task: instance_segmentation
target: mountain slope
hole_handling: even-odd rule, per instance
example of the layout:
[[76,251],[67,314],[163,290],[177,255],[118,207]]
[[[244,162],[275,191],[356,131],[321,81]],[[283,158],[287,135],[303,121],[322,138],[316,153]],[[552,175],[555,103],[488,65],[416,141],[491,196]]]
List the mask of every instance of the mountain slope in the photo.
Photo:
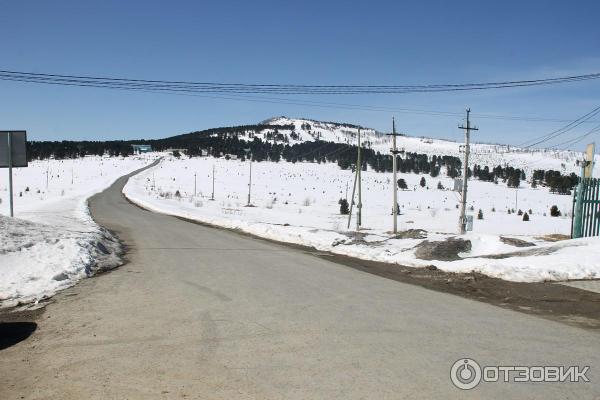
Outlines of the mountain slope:
[[[262,121],[260,125],[269,126],[263,129],[250,129],[238,131],[239,136],[248,140],[255,138],[265,141],[280,141],[284,139],[290,144],[318,140],[355,145],[357,141],[357,134],[360,127],[362,145],[384,154],[389,153],[391,146],[391,137],[376,130],[351,124],[319,121],[308,119],[291,118],[283,116]],[[470,165],[477,164],[481,166],[511,166],[524,170],[528,177],[534,169],[557,170],[564,174],[574,173],[579,174],[580,168],[577,161],[583,158],[582,153],[568,150],[532,149],[524,149],[508,145],[472,143]],[[396,139],[398,148],[410,152],[431,155],[448,155],[463,158],[462,151],[463,143],[446,140],[407,136],[401,136]],[[600,163],[596,162],[595,174],[600,173]]]

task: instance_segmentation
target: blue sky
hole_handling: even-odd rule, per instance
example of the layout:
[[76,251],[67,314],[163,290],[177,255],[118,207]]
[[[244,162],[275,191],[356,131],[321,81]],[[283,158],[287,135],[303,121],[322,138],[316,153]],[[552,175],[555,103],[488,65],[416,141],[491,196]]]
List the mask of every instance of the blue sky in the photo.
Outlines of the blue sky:
[[[223,1],[54,1],[0,2],[0,70],[150,79],[254,83],[335,84],[415,84],[477,82],[539,78],[600,72],[600,3],[596,1],[559,2],[537,1],[415,1],[411,2],[389,1],[350,2],[340,1],[297,2]],[[0,81],[0,129],[27,129],[32,140],[156,138],[212,127],[254,123],[272,116],[283,115],[350,122],[388,131],[392,114],[396,117],[399,129],[407,134],[459,139],[463,133],[456,128],[461,116],[442,116],[404,112],[380,112],[184,96],[48,86]],[[480,130],[476,135],[480,141],[516,144],[565,125],[554,121],[514,121],[477,117],[486,114],[572,120],[600,105],[600,80],[551,87],[510,89],[472,93],[338,96],[296,96],[291,99],[461,113],[469,105]],[[597,125],[585,124],[571,136],[579,135]]]

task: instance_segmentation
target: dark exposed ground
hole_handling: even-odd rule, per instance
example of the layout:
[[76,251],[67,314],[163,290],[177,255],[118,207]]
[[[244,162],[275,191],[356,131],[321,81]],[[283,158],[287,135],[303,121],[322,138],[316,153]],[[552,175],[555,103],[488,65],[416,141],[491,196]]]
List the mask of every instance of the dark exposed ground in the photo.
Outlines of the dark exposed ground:
[[370,261],[358,260],[338,255],[328,255],[329,259],[359,270],[371,273],[391,279],[492,304],[502,307],[555,320],[580,327],[595,329],[600,329],[600,294],[550,282],[534,283],[526,283],[512,282],[490,277],[477,273],[461,274],[445,272],[434,268],[415,268]]

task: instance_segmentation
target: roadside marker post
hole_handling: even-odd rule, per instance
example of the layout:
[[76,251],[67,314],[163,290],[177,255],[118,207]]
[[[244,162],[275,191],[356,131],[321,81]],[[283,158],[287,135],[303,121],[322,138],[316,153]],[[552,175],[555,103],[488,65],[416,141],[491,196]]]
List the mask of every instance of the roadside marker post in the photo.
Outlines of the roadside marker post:
[[27,167],[26,144],[26,131],[0,131],[0,168],[8,168],[9,180],[9,199],[10,217],[14,217],[13,190],[12,167]]

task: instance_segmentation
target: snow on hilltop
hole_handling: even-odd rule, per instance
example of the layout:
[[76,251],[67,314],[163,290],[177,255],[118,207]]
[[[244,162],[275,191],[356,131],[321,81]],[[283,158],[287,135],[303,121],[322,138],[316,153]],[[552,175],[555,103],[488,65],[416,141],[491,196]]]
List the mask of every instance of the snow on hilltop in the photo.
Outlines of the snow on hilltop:
[[[572,172],[579,173],[580,169],[576,161],[582,159],[582,153],[568,150],[534,149],[524,149],[508,145],[473,143],[471,147],[471,153],[470,164],[493,167],[498,166],[511,166],[524,170],[529,178],[534,169],[556,170],[564,174],[568,174]],[[391,137],[374,129],[346,123],[325,122],[308,119],[291,118],[282,116],[261,121],[260,125],[282,126],[276,130],[292,144],[308,141],[320,140],[339,143],[356,144],[358,128],[361,128],[361,140],[364,146],[383,153],[389,153],[391,146]],[[397,138],[397,147],[409,152],[432,155],[448,155],[462,158],[461,148],[462,142],[428,138],[424,137],[401,136]],[[264,140],[273,141],[266,136],[275,132],[275,128],[268,128],[258,131],[247,132],[243,135],[249,138],[254,137]],[[600,173],[600,162],[596,162],[597,168]],[[285,128],[293,125],[294,130]]]
[[299,136],[297,141],[310,141],[319,140],[331,142],[352,144],[356,143],[358,130],[361,129],[361,138],[365,144],[369,143],[374,147],[377,145],[382,145],[388,142],[388,137],[384,134],[370,128],[361,127],[357,125],[332,122],[325,122],[307,119],[295,119],[284,117],[276,117],[261,122],[261,124],[270,125],[294,125],[294,132]]

